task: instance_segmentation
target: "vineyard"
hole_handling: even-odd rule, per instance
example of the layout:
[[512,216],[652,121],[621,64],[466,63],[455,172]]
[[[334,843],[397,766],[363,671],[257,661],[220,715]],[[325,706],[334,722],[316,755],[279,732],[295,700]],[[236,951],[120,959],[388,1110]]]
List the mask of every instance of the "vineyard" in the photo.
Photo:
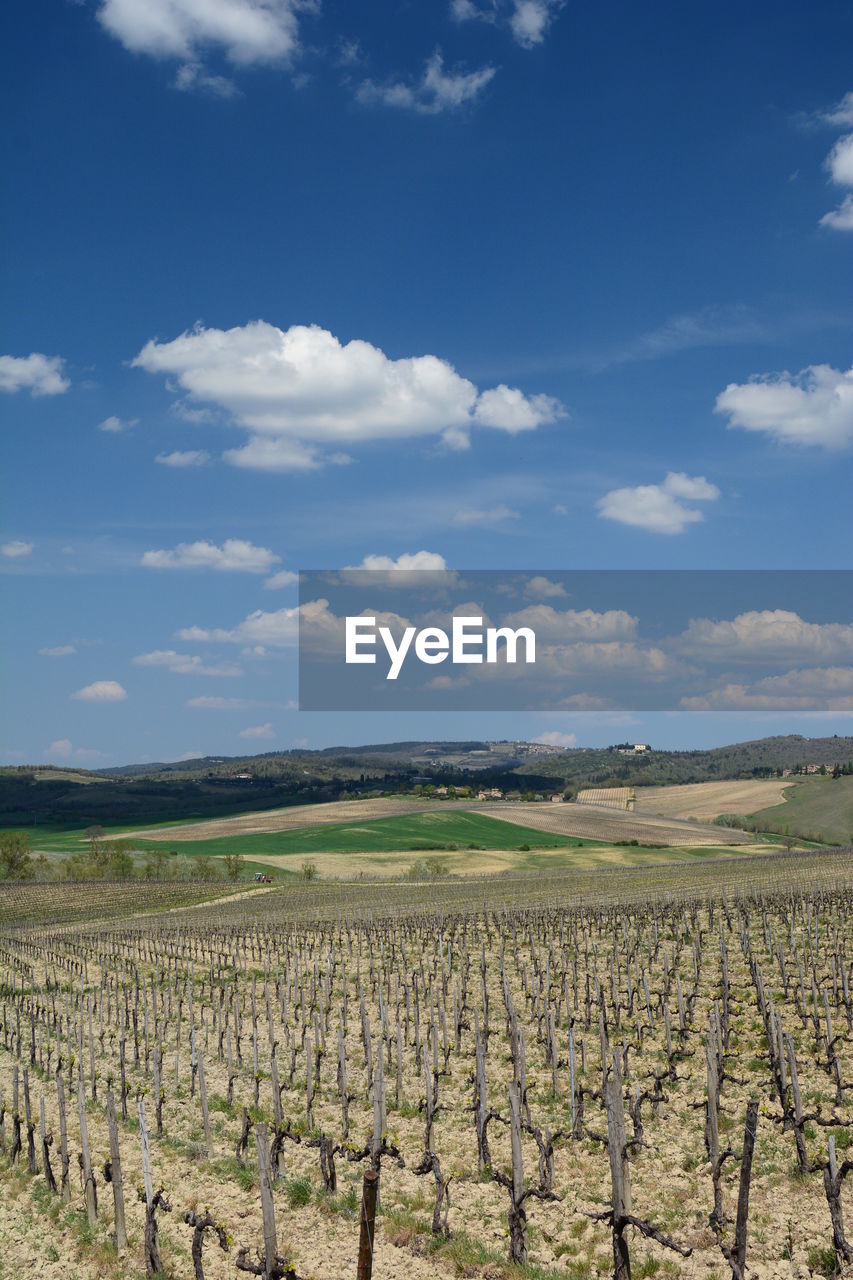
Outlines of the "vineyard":
[[627,810],[635,808],[636,798],[634,789],[629,787],[599,787],[584,789],[578,792],[576,799],[576,804],[586,804],[621,810]]
[[223,895],[222,886],[18,886],[0,891],[0,1276],[224,1278],[245,1274],[306,1280],[467,1277],[544,1279],[642,1276],[764,1278],[842,1274],[853,1260],[847,1236],[853,1086],[853,850],[838,850],[635,869],[473,879],[441,884],[317,883]]

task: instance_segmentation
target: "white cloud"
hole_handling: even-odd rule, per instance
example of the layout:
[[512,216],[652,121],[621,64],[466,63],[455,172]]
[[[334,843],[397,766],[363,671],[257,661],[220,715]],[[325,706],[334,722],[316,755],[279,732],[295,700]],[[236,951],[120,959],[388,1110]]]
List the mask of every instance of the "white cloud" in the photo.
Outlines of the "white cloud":
[[834,711],[853,711],[853,667],[825,667],[792,670],[781,675],[764,677],[752,684],[732,682],[702,695],[685,697],[680,701],[684,710],[810,710],[823,708]]
[[234,710],[245,709],[252,704],[245,699],[208,695],[204,695],[188,699],[185,704],[188,708],[210,710]]
[[564,517],[570,513],[566,504],[558,503],[554,505],[553,510],[554,514]]
[[713,501],[719,497],[719,489],[702,477],[690,477],[683,473],[669,472],[662,484],[643,485],[612,490],[596,502],[600,517],[652,532],[670,535],[681,534],[689,524],[701,522],[705,517],[697,508],[684,506],[684,501]]
[[692,619],[680,639],[681,648],[696,653],[713,654],[715,659],[727,661],[793,661],[799,659],[822,662],[853,658],[853,625],[841,623],[809,623],[794,611],[778,609],[743,612],[730,620]]
[[566,416],[561,404],[550,396],[530,396],[504,385],[481,392],[447,361],[432,355],[393,359],[367,341],[355,340],[342,344],[332,333],[317,326],[295,325],[285,331],[260,320],[227,330],[197,328],[170,342],[149,341],[132,363],[136,366],[174,380],[194,400],[218,406],[250,434],[248,443],[223,455],[232,465],[277,472],[306,470],[328,462],[349,462],[339,447],[377,441],[439,434],[450,446],[466,445],[471,428],[487,427],[515,434]]
[[233,81],[226,77],[207,72],[201,63],[194,61],[183,64],[178,70],[173,84],[176,89],[183,92],[197,91],[224,99],[230,99],[239,95],[239,91]]
[[834,183],[845,186],[853,186],[853,132],[838,139],[828,156],[826,162],[826,166]]
[[144,567],[159,569],[209,569],[228,572],[268,573],[281,557],[267,549],[239,539],[227,539],[221,547],[206,541],[178,544],[174,549],[150,550],[143,554],[141,563]]
[[853,194],[848,194],[837,209],[831,211],[822,216],[820,220],[820,225],[829,227],[834,230],[847,231],[853,231]]
[[15,559],[27,557],[34,551],[34,543],[21,540],[14,540],[0,545],[0,555],[9,559]]
[[76,653],[76,646],[69,644],[52,647],[43,647],[38,650],[39,656],[56,657],[68,656]]
[[275,738],[275,732],[270,722],[266,722],[265,724],[244,729],[240,731],[239,737],[243,739],[258,740],[267,740]]
[[514,39],[523,47],[529,49],[543,42],[553,18],[565,0],[511,0],[511,4],[499,0],[483,0],[482,4],[471,0],[451,0],[450,9],[451,17],[460,22],[469,21],[481,21],[492,24],[507,22]]
[[120,683],[112,680],[99,680],[73,693],[71,697],[77,700],[108,703],[121,701],[126,699],[127,693]]
[[540,575],[532,577],[524,586],[524,595],[534,599],[544,600],[563,597],[567,594],[564,586],[560,583],[549,579],[545,576]]
[[464,508],[459,510],[454,514],[452,524],[462,527],[491,527],[508,520],[518,519],[521,513],[504,505],[497,505],[491,508],[485,509]]
[[844,448],[853,444],[853,368],[843,372],[823,363],[808,367],[797,374],[761,375],[744,384],[730,384],[717,398],[715,410],[728,416],[729,426],[766,434],[782,442],[821,445],[828,448]]
[[55,740],[49,744],[44,753],[45,757],[50,761],[58,759],[63,760],[73,760],[81,762],[93,761],[104,758],[105,753],[92,748],[74,747],[72,742],[68,738]]
[[853,125],[853,90],[846,93],[836,105],[820,115],[821,120],[827,123],[844,127]]
[[264,586],[265,589],[272,590],[284,588],[298,583],[298,574],[290,570],[282,570],[265,579]]
[[208,664],[198,655],[181,654],[173,650],[159,650],[133,657],[133,663],[138,666],[163,668],[175,674],[217,677],[235,677],[243,674],[241,668],[232,663]]
[[61,394],[70,387],[70,380],[63,375],[64,358],[56,356],[49,357],[41,353],[32,353],[26,357],[0,356],[0,390],[13,393],[23,389],[29,389],[33,397]]
[[560,402],[553,397],[542,394],[526,397],[520,390],[501,384],[496,388],[482,392],[478,398],[474,411],[474,420],[480,424],[505,430],[511,434],[534,429],[543,424],[568,416]]
[[543,42],[555,13],[562,7],[562,0],[514,0],[514,8],[510,21],[510,26],[515,39],[523,48],[531,48]]
[[219,50],[235,65],[269,64],[289,59],[298,49],[297,10],[313,7],[303,0],[146,0],[102,0],[98,13],[100,23],[130,51],[160,58],[175,58],[197,63],[199,53],[207,49]]
[[364,81],[357,90],[357,100],[363,104],[378,103],[387,106],[412,110],[424,114],[435,114],[455,110],[476,98],[494,77],[497,70],[490,65],[471,72],[445,72],[442,54],[437,50],[427,61],[422,78],[414,84],[397,81],[378,84],[370,80]]
[[204,450],[188,450],[182,451],[178,450],[170,453],[160,453],[154,458],[157,463],[174,468],[184,468],[204,466],[211,460],[208,452]]
[[558,731],[548,731],[537,736],[533,741],[537,743],[563,748],[570,748],[575,746],[577,739],[575,734]]
[[177,633],[178,638],[186,641],[203,643],[220,642],[277,648],[294,645],[297,641],[299,606],[271,612],[255,610],[233,629],[217,628],[208,629],[195,626],[180,629]]
[[568,643],[583,641],[596,643],[633,640],[637,635],[638,619],[624,610],[609,610],[598,612],[590,609],[558,611],[550,604],[530,605],[502,619],[501,624],[515,627],[528,626],[534,629],[538,638],[544,643]]
[[437,553],[422,550],[415,553],[404,553],[395,558],[385,555],[372,554],[366,555],[359,566],[349,566],[353,568],[363,570],[388,571],[445,571],[447,567],[444,557]]
[[[831,182],[841,186],[853,187],[853,133],[848,133],[838,139],[826,159],[825,166],[829,173]],[[847,195],[838,208],[824,215],[819,221],[820,225],[842,231],[853,231],[853,196]],[[853,92],[848,92],[834,108],[819,117],[825,122],[848,126],[853,124]]]
[[117,416],[111,415],[98,424],[98,429],[106,433],[118,434],[129,430],[138,425],[138,419],[124,420]]

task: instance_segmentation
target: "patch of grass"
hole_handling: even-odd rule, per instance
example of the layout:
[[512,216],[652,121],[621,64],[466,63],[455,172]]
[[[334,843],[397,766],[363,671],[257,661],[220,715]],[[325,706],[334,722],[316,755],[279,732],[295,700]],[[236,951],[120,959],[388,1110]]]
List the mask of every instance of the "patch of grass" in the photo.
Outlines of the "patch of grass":
[[287,1196],[290,1209],[295,1209],[306,1206],[311,1200],[313,1192],[312,1184],[307,1177],[290,1180],[287,1185]]
[[807,1255],[807,1263],[812,1273],[825,1277],[833,1277],[841,1275],[841,1269],[834,1249],[830,1247],[815,1247],[810,1249]]
[[[373,853],[473,847],[503,850],[518,849],[518,841],[522,838],[524,850],[559,847],[578,848],[597,842],[527,828],[479,813],[456,810],[448,812],[425,812],[361,821],[308,826],[282,831],[179,842],[181,856],[219,856],[238,851],[247,859],[273,855],[301,855],[315,853]],[[159,847],[143,839],[133,841],[140,850]]]

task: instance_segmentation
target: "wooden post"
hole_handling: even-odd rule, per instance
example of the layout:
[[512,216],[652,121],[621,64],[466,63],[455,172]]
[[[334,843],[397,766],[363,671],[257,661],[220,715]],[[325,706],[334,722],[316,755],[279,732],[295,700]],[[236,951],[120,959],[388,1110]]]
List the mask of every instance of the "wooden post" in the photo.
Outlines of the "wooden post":
[[380,1174],[378,1169],[368,1168],[364,1175],[357,1271],[357,1280],[371,1280],[375,1245],[375,1223]]
[[209,1157],[212,1153],[211,1136],[206,1084],[202,1054],[198,1050],[197,1057],[198,1079],[206,1149]]
[[64,1080],[58,1068],[56,1075],[56,1081],[60,1134],[60,1197],[65,1202],[69,1202],[71,1197],[69,1177],[69,1157],[67,1137],[67,1125]]
[[83,1166],[84,1188],[88,1223],[91,1228],[97,1224],[97,1194],[91,1160],[88,1138],[86,1110],[85,1089],[81,1067],[78,1077],[78,1109]]
[[605,1098],[608,1128],[608,1145],[612,1187],[614,1280],[630,1280],[630,1261],[627,1241],[624,1236],[624,1218],[631,1213],[631,1194],[630,1173],[627,1155],[621,1080],[615,1058],[614,1073],[605,1083]]
[[270,1280],[275,1270],[277,1254],[277,1246],[268,1130],[266,1124],[258,1123],[256,1127],[256,1137],[259,1171],[259,1183],[261,1199],[265,1251],[264,1264],[265,1280]]
[[110,1172],[114,1203],[115,1244],[118,1251],[126,1248],[127,1240],[125,1223],[124,1202],[118,1130],[116,1119],[115,1103],[111,1088],[108,1084],[106,1106],[110,1143]]
[[732,1267],[734,1280],[743,1280],[745,1272],[749,1197],[752,1165],[756,1136],[759,1103],[758,1099],[751,1099],[748,1104],[746,1118],[741,1166],[734,1247],[730,1261]]

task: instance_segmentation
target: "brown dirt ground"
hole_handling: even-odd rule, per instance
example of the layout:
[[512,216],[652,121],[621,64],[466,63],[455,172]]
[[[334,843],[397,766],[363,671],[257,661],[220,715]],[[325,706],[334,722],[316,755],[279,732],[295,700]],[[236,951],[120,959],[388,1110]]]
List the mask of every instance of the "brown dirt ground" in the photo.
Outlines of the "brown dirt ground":
[[790,778],[761,780],[723,781],[636,789],[636,811],[645,814],[656,814],[679,818],[696,818],[702,821],[711,821],[722,813],[746,815],[785,801],[784,789],[791,785]]

